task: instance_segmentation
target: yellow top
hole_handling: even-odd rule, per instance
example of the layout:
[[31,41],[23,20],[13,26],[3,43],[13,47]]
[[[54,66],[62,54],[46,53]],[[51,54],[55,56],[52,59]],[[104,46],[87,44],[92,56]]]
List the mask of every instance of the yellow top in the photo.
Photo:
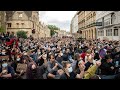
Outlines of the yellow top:
[[84,75],[84,79],[88,79],[93,76],[94,76],[96,71],[98,67],[95,65],[92,66],[86,71]]

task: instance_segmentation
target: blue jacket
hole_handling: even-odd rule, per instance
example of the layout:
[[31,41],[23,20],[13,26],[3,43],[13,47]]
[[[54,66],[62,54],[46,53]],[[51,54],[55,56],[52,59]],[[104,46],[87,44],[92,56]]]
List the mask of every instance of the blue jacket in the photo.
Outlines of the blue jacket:
[[[11,72],[12,78],[15,74],[15,72],[13,68],[14,67],[9,66],[7,66],[7,70],[9,75]],[[2,71],[2,67],[0,67],[0,74]],[[1,78],[0,77],[0,79],[1,79]]]

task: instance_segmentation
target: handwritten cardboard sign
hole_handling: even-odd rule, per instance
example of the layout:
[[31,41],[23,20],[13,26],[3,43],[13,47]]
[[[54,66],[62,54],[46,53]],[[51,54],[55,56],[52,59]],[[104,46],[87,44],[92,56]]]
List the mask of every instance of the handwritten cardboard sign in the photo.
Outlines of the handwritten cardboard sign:
[[16,71],[19,72],[21,72],[23,69],[23,72],[26,72],[27,68],[27,64],[20,64],[20,62],[17,66],[17,67]]
[[0,56],[0,60],[5,59],[6,60],[10,59],[9,58],[8,54],[7,56]]

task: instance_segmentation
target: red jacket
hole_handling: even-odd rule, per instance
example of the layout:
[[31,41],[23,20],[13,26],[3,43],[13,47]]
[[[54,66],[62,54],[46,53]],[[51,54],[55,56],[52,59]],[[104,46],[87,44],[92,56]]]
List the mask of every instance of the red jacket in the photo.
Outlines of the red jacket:
[[85,60],[86,53],[82,53],[81,56],[83,59],[84,62]]
[[8,46],[11,45],[15,42],[16,47],[18,47],[18,40],[16,39],[10,39],[10,42],[6,42],[7,47]]

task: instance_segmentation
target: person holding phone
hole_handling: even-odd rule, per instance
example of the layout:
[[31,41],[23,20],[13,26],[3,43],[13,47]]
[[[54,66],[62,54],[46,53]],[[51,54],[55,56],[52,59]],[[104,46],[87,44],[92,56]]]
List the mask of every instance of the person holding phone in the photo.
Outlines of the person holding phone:
[[14,78],[15,74],[15,72],[13,68],[13,66],[12,68],[9,64],[8,66],[8,61],[6,59],[2,59],[0,70],[0,79],[10,79]]

